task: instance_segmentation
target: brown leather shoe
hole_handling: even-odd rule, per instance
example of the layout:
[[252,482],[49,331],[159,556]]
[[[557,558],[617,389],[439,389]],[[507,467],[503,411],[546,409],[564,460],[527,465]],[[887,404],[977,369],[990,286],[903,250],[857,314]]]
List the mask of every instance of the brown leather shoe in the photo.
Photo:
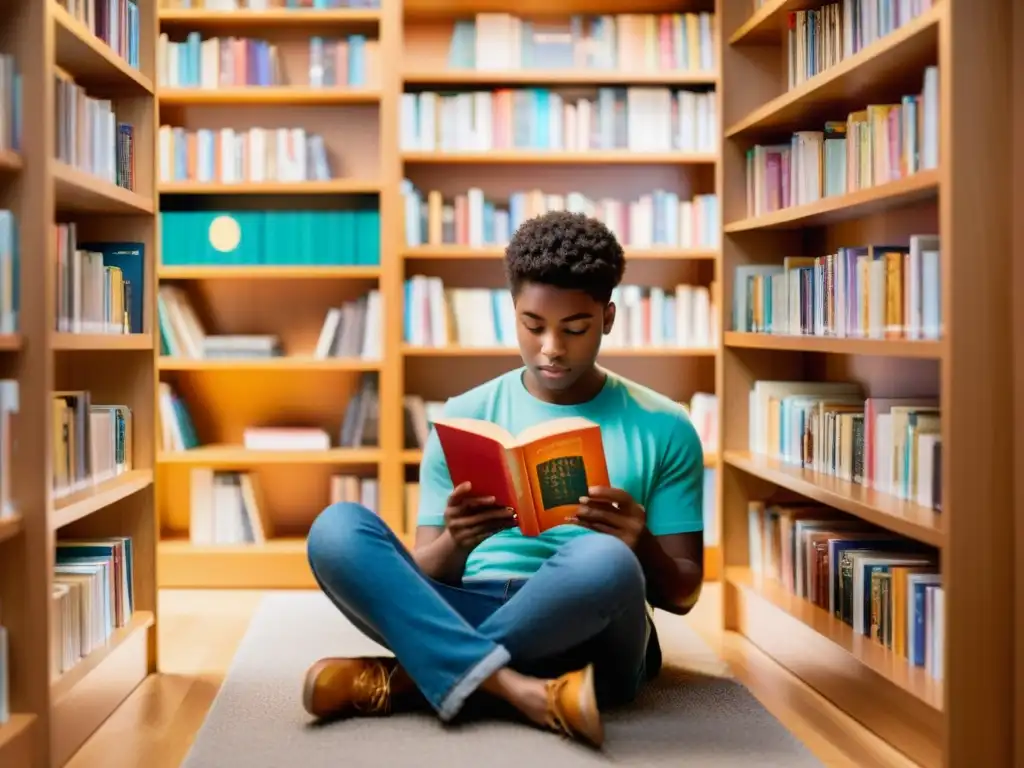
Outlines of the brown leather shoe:
[[403,672],[394,658],[355,657],[351,658],[325,658],[313,664],[307,671],[303,690],[303,704],[308,713],[319,719],[338,718],[352,715],[373,716],[383,716],[391,713],[394,697],[412,687],[411,681]]
[[547,715],[547,725],[553,730],[571,738],[583,740],[598,748],[602,746],[604,738],[603,726],[595,695],[593,666],[589,665],[584,669],[568,673],[547,683],[548,710]]

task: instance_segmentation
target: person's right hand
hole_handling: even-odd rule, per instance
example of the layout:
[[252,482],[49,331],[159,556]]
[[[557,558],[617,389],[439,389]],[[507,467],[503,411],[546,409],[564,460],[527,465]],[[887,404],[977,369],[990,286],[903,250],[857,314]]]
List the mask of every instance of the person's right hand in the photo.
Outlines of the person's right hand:
[[496,506],[494,497],[476,497],[471,494],[472,488],[470,482],[464,482],[455,488],[449,496],[444,514],[446,528],[457,546],[468,553],[493,534],[516,526],[514,512],[510,507]]

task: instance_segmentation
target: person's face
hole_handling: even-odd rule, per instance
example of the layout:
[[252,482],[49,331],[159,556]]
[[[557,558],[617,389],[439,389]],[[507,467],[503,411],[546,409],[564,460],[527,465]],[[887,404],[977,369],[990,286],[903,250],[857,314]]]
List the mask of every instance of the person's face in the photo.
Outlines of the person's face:
[[615,306],[610,302],[606,305],[596,301],[583,291],[533,283],[524,283],[515,299],[517,338],[523,361],[540,385],[546,389],[560,391],[569,389],[594,366],[600,347],[602,336],[610,332],[615,317]]

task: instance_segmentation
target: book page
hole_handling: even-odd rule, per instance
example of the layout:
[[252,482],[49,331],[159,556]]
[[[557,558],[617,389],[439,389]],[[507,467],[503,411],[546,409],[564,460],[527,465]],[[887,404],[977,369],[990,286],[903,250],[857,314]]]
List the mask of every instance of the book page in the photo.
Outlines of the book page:
[[596,424],[569,434],[563,434],[535,441],[523,446],[523,458],[529,479],[540,530],[543,531],[559,525],[574,523],[580,497],[587,495],[589,486],[609,484],[609,480],[600,428]]

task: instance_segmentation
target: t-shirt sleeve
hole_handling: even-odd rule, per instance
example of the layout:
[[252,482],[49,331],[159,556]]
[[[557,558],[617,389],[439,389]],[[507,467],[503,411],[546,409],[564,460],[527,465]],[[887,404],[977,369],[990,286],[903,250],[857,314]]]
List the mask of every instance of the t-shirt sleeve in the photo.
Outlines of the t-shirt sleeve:
[[423,526],[444,526],[444,511],[453,486],[443,452],[435,430],[431,429],[424,450],[420,468],[419,505],[417,515],[417,524]]
[[664,439],[659,452],[662,458],[646,507],[648,529],[656,536],[703,531],[703,505],[704,471],[703,447],[695,428],[686,416],[680,416]]

